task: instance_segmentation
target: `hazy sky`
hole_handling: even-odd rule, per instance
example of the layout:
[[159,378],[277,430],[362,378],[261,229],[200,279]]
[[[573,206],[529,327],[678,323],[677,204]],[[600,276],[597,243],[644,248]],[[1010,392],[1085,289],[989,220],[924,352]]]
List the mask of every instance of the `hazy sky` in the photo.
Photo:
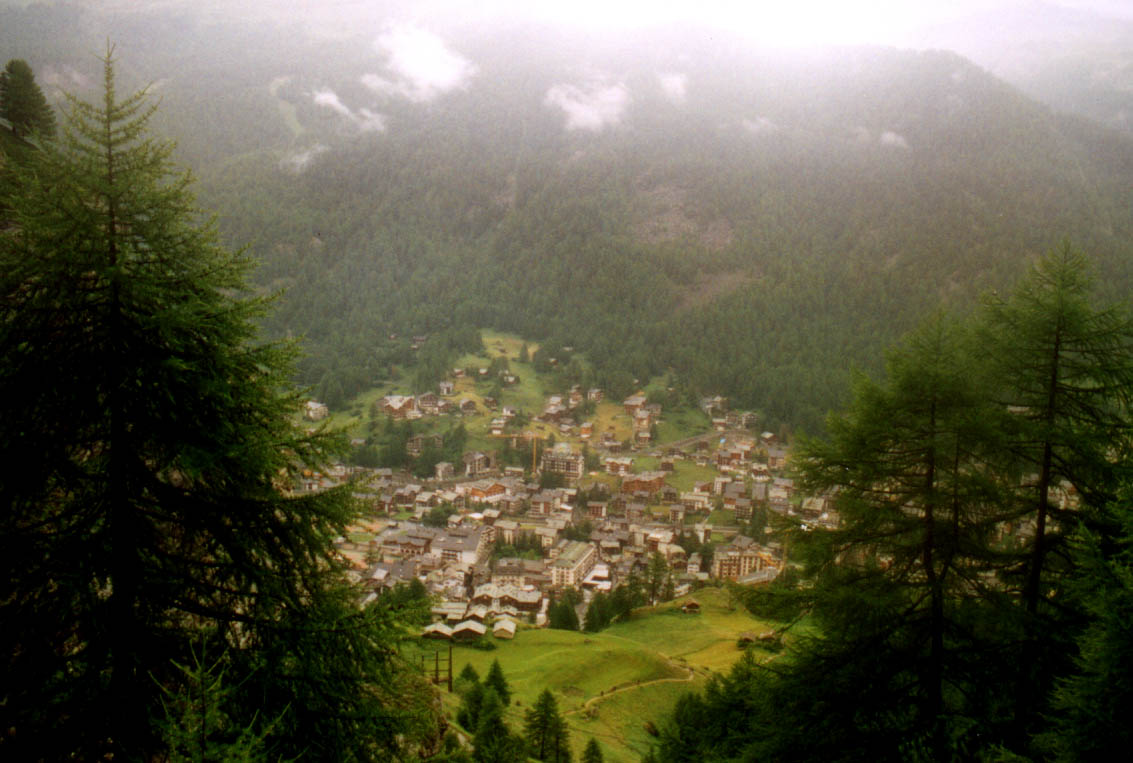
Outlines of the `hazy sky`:
[[[1133,19],[1133,0],[964,0],[750,0],[487,0],[455,4],[450,0],[418,0],[408,12],[422,20],[438,16],[467,18],[470,23],[487,23],[500,18],[531,17],[559,25],[613,29],[659,24],[692,22],[732,30],[761,41],[790,46],[818,43],[871,43],[901,44],[926,26],[955,21],[990,10],[1011,9],[1039,13],[1045,8],[1057,7],[1096,11],[1105,15]],[[368,5],[371,10],[390,7],[390,3],[347,0],[338,2],[340,9]]]

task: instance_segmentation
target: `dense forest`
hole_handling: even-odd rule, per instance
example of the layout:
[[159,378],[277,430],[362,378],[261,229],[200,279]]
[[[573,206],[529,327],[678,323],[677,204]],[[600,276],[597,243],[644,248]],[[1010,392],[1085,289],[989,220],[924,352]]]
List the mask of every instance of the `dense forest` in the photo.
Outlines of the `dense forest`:
[[[778,58],[729,38],[653,32],[615,41],[523,27],[465,34],[448,48],[465,78],[447,89],[408,91],[371,35],[322,40],[280,23],[270,35],[184,12],[181,17],[137,14],[87,20],[96,28],[111,28],[133,59],[134,80],[154,82],[163,100],[162,121],[201,180],[201,202],[218,213],[222,236],[260,261],[255,282],[282,295],[266,326],[271,335],[306,337],[298,379],[335,406],[414,361],[411,336],[444,334],[468,326],[502,329],[583,351],[596,372],[595,382],[620,395],[640,380],[668,370],[691,390],[729,395],[738,406],[762,410],[769,425],[818,431],[826,412],[842,404],[851,366],[879,373],[880,350],[941,304],[964,310],[987,288],[1007,288],[1023,264],[1065,237],[1094,254],[1111,297],[1127,293],[1133,259],[1133,140],[1077,118],[1055,114],[955,54],[854,47]],[[51,71],[79,80],[89,65],[75,54],[88,34],[59,9],[27,9],[15,22],[60,25],[58,48],[32,50]],[[199,55],[204,36],[213,54]]]
[[799,568],[769,587],[737,590],[751,610],[787,622],[780,633],[802,624],[786,651],[764,665],[746,658],[700,693],[683,697],[662,735],[659,760],[1078,760],[1108,760],[1132,741],[1124,718],[1131,708],[1129,608],[1131,602],[1130,405],[1133,388],[1133,321],[1127,305],[1097,301],[1088,258],[1067,244],[1043,256],[1009,297],[991,297],[964,323],[935,316],[890,351],[882,382],[858,378],[848,410],[830,420],[828,438],[807,440],[794,453],[797,474],[808,491],[829,497],[841,520],[835,530],[776,520]]

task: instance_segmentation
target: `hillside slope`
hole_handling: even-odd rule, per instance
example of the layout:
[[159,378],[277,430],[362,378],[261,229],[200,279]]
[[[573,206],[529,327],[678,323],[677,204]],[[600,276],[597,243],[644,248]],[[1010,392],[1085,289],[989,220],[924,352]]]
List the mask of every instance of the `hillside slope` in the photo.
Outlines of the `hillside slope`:
[[[1006,286],[1029,258],[1068,237],[1095,255],[1111,296],[1128,294],[1133,258],[1133,139],[1088,122],[1055,114],[955,54],[854,47],[778,58],[717,35],[669,29],[601,40],[530,27],[455,36],[442,28],[392,27],[324,41],[291,27],[251,30],[198,18],[159,23],[154,18],[91,26],[125,31],[119,50],[162,91],[164,124],[182,139],[182,156],[199,170],[202,206],[217,210],[227,240],[249,245],[264,265],[257,276],[265,288],[286,290],[267,329],[308,338],[301,380],[313,386],[330,378],[350,394],[412,358],[403,337],[472,323],[574,346],[588,354],[600,383],[619,395],[640,379],[670,368],[689,389],[723,394],[766,413],[769,421],[815,428],[838,400],[851,364],[875,369],[882,348],[937,305],[965,306],[984,289]],[[446,68],[422,72],[398,58],[400,36],[423,35]],[[82,81],[74,53],[40,48],[40,62],[50,72]],[[200,41],[211,34],[221,56]]]

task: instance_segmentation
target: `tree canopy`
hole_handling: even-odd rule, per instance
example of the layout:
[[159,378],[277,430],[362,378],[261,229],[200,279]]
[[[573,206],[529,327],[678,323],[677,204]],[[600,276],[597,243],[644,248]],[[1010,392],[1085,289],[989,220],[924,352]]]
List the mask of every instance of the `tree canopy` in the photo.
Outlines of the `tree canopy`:
[[808,616],[812,629],[790,641],[787,653],[766,667],[746,658],[729,674],[678,704],[658,750],[663,760],[717,757],[786,760],[944,760],[1016,755],[1076,760],[1124,739],[1122,732],[1101,729],[1128,705],[1121,627],[1128,596],[1130,395],[1133,391],[1133,324],[1124,305],[1097,305],[1087,257],[1066,243],[1039,259],[1009,295],[990,294],[973,320],[961,323],[937,315],[891,351],[882,381],[858,376],[848,411],[829,419],[827,438],[805,440],[792,459],[802,488],[828,499],[838,515],[837,527],[793,526],[785,537],[801,574],[752,603]]
[[55,116],[42,91],[36,82],[31,68],[25,60],[13,59],[8,62],[4,70],[0,74],[0,118],[8,120],[18,135],[38,135],[46,137],[54,137],[56,124]]
[[432,722],[412,676],[399,672],[388,643],[392,615],[380,606],[363,609],[331,544],[355,514],[348,488],[297,496],[288,489],[299,469],[320,463],[337,449],[337,439],[297,428],[300,399],[290,382],[294,346],[259,341],[256,323],[267,305],[245,286],[248,258],[218,246],[214,229],[195,209],[187,175],[170,164],[171,146],[148,136],[154,108],[143,91],[123,98],[116,92],[113,50],[107,50],[99,102],[69,98],[65,136],[20,161],[2,195],[12,221],[0,235],[0,393],[17,404],[0,421],[0,566],[0,648],[6,656],[0,683],[0,752],[11,759],[149,758],[162,748],[161,697],[184,686],[194,652],[215,658],[231,683],[223,713],[240,729],[264,724],[266,751],[271,757],[340,760],[385,758],[410,741],[415,722]]

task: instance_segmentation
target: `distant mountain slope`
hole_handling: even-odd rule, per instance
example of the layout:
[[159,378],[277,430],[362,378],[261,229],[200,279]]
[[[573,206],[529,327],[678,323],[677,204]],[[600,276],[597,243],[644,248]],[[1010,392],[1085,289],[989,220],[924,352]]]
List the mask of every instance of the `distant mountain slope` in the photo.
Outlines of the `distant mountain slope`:
[[[817,427],[825,410],[837,404],[852,364],[875,369],[883,347],[936,305],[968,306],[980,290],[1010,282],[1029,258],[1068,237],[1095,254],[1110,294],[1128,294],[1133,265],[1133,139],[1083,120],[1057,115],[955,54],[855,47],[778,59],[718,35],[673,30],[596,40],[524,26],[457,39],[418,27],[387,27],[379,34],[320,43],[293,28],[250,30],[198,19],[177,24],[132,18],[119,51],[129,61],[135,37],[142,52],[131,68],[158,82],[165,125],[182,139],[182,153],[199,171],[203,206],[217,210],[227,239],[248,244],[264,264],[258,276],[266,287],[287,288],[268,330],[307,336],[303,381],[357,391],[411,356],[398,336],[435,332],[466,323],[510,330],[583,349],[596,368],[596,381],[620,394],[638,379],[669,369],[688,388],[731,395],[739,404],[764,410],[770,422]],[[74,58],[42,51],[41,63],[54,71],[79,70]],[[406,53],[415,45],[432,51],[424,64]]]

